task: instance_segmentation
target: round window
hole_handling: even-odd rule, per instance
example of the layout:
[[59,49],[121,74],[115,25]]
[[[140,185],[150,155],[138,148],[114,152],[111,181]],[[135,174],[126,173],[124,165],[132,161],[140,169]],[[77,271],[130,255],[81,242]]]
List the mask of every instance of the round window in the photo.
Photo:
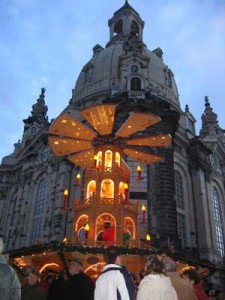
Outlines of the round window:
[[131,71],[132,73],[136,73],[140,70],[139,69],[137,65],[132,65],[131,67]]

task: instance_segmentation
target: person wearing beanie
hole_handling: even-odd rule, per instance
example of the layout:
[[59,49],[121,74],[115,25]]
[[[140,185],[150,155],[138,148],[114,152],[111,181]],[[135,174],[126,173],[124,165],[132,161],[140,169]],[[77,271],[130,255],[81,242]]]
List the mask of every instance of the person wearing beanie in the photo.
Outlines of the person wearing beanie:
[[93,280],[88,275],[84,273],[82,269],[83,265],[82,261],[78,258],[74,258],[69,261],[69,276],[68,280],[65,281],[63,286],[62,289],[62,299],[65,300],[74,300],[72,299],[81,300],[94,300],[94,294],[95,284]]
[[2,238],[0,238],[0,299],[9,300],[20,300],[21,298],[21,286],[19,280],[15,271],[12,267],[8,265],[6,259],[4,255],[2,255],[3,251],[4,245]]

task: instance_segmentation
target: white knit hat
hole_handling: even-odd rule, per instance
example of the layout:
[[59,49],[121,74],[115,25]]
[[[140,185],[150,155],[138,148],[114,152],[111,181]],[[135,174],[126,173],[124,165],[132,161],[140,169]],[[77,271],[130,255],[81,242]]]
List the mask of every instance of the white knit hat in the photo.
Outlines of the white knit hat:
[[0,236],[0,255],[3,251],[4,245],[2,238]]

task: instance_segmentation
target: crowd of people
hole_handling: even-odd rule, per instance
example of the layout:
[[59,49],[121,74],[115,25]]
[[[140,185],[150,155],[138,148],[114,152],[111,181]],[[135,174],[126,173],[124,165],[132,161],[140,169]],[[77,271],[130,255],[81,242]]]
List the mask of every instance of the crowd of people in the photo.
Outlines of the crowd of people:
[[176,264],[171,258],[166,255],[150,255],[147,259],[143,270],[137,275],[131,273],[123,266],[122,257],[117,247],[111,246],[105,249],[105,265],[101,273],[95,281],[89,276],[83,272],[83,265],[81,260],[77,258],[71,259],[68,264],[68,270],[57,273],[46,273],[41,279],[38,270],[31,268],[25,270],[23,281],[19,280],[15,271],[7,262],[6,257],[2,255],[3,247],[3,242],[0,237],[0,300],[93,300],[192,300],[225,300],[225,293],[221,291],[216,291],[211,289],[207,294],[203,288],[196,269],[187,269],[181,274],[176,271]]

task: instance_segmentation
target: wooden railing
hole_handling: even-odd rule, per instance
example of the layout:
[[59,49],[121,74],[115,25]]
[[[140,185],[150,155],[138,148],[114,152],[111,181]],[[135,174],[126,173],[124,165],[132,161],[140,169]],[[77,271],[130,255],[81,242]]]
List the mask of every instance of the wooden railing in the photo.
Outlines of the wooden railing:
[[91,167],[87,168],[87,172],[88,171],[86,176],[87,178],[89,174],[90,175],[99,171],[100,172],[104,173],[103,174],[107,173],[111,173],[116,174],[121,176],[125,176],[129,178],[130,176],[130,170],[128,166],[123,162],[122,161],[121,166],[119,166],[117,165],[113,167],[103,167],[103,166],[96,168],[98,167]]
[[84,199],[85,200],[77,200],[74,202],[75,208],[76,209],[88,207],[93,205],[97,205],[112,206],[122,205],[127,209],[133,212],[138,212],[138,202],[134,203],[129,202],[125,202],[124,198],[122,196],[118,196],[118,198],[114,198],[98,197],[92,196],[92,197]]

